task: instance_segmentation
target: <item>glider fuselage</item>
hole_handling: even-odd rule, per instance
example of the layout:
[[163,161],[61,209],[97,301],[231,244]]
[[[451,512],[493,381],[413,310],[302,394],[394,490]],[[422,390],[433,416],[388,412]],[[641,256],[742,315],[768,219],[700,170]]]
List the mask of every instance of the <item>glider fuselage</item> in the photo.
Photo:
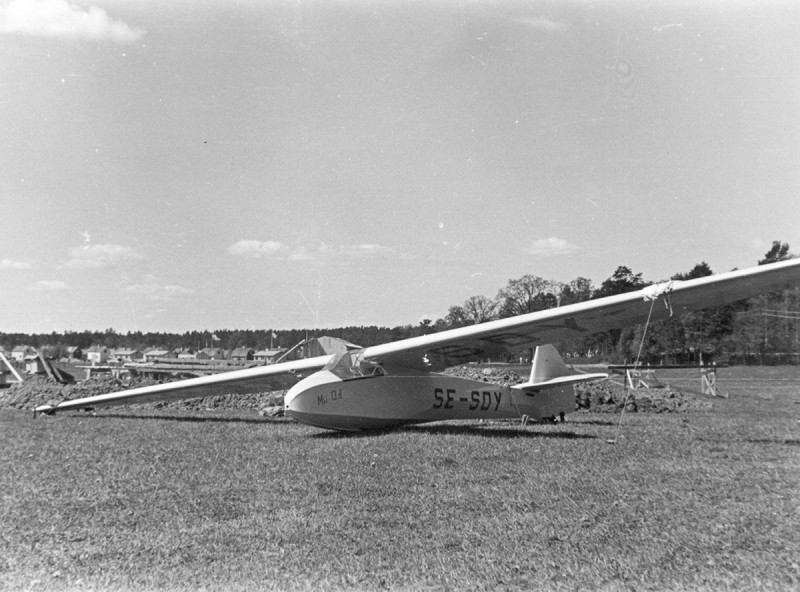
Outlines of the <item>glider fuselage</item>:
[[285,414],[300,422],[323,428],[350,431],[387,428],[400,425],[459,419],[488,419],[519,418],[525,415],[538,420],[557,416],[574,410],[574,392],[571,386],[534,393],[525,393],[506,386],[436,373],[396,376],[378,375],[344,379],[327,369],[319,371],[304,379],[287,392],[285,399]]

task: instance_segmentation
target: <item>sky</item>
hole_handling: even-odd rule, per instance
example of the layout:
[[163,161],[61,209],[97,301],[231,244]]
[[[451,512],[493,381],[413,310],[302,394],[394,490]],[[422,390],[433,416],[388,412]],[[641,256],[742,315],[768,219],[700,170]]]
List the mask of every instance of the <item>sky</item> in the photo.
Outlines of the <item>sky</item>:
[[800,252],[800,4],[795,2],[687,1],[646,3],[630,1],[307,1],[0,0],[0,333],[95,330],[180,332],[209,329],[273,329],[412,324],[445,316],[449,307],[477,294],[492,297],[511,279],[530,274],[565,283],[582,276],[598,285],[623,264],[650,281],[661,281],[704,260],[716,272],[756,265],[776,239]]

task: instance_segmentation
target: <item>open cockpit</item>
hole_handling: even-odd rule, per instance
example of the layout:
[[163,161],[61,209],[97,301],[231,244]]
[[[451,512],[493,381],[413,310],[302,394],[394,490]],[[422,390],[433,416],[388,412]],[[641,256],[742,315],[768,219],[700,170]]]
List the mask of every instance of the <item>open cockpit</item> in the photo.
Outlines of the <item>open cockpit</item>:
[[342,380],[347,380],[372,377],[385,376],[386,372],[377,362],[364,359],[361,350],[339,353],[334,356],[323,369],[333,374]]

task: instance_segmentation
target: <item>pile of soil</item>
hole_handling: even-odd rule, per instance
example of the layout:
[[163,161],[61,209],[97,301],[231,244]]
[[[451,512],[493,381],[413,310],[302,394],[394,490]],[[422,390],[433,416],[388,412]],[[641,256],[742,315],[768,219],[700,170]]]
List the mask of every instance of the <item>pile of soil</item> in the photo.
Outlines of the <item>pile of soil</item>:
[[527,377],[524,377],[512,370],[501,367],[482,367],[472,364],[445,369],[444,374],[472,380],[504,385],[512,385],[524,382]]
[[575,386],[576,398],[576,409],[595,412],[617,413],[623,410],[627,412],[640,412],[659,413],[682,412],[694,409],[710,409],[714,406],[710,401],[699,398],[692,394],[673,390],[668,388],[658,389],[643,389],[631,390],[606,382],[590,384],[579,384]]
[[[691,394],[669,389],[649,389],[629,390],[607,381],[590,383],[580,383],[575,386],[576,400],[576,410],[610,413],[619,413],[624,408],[626,412],[646,412],[657,413],[686,411],[692,409],[708,409],[713,407],[711,401],[700,399]],[[448,369],[445,374],[486,382],[507,385],[519,384],[526,381],[528,377],[520,376],[517,372],[499,367],[491,367],[483,368],[472,364]]]
[[[16,383],[5,389],[0,389],[0,408],[33,409],[38,406],[48,404],[56,404],[60,402],[157,384],[162,381],[138,377],[123,380],[107,376],[94,377],[88,380],[65,385],[59,384],[43,375],[28,376],[23,383]],[[247,409],[262,410],[283,405],[284,391],[255,393],[245,395],[237,394],[161,402],[131,404],[130,408],[156,409],[161,408],[172,408],[196,410],[215,409]]]

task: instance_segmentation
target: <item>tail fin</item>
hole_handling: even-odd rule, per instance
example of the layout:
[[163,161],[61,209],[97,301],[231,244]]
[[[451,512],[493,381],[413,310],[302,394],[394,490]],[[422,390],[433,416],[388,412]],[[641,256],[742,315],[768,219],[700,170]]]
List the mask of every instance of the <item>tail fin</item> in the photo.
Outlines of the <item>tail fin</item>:
[[554,346],[549,344],[536,347],[532,365],[530,379],[526,383],[515,385],[512,388],[526,392],[542,390],[567,386],[581,382],[603,379],[608,377],[606,373],[582,374],[572,374]]

